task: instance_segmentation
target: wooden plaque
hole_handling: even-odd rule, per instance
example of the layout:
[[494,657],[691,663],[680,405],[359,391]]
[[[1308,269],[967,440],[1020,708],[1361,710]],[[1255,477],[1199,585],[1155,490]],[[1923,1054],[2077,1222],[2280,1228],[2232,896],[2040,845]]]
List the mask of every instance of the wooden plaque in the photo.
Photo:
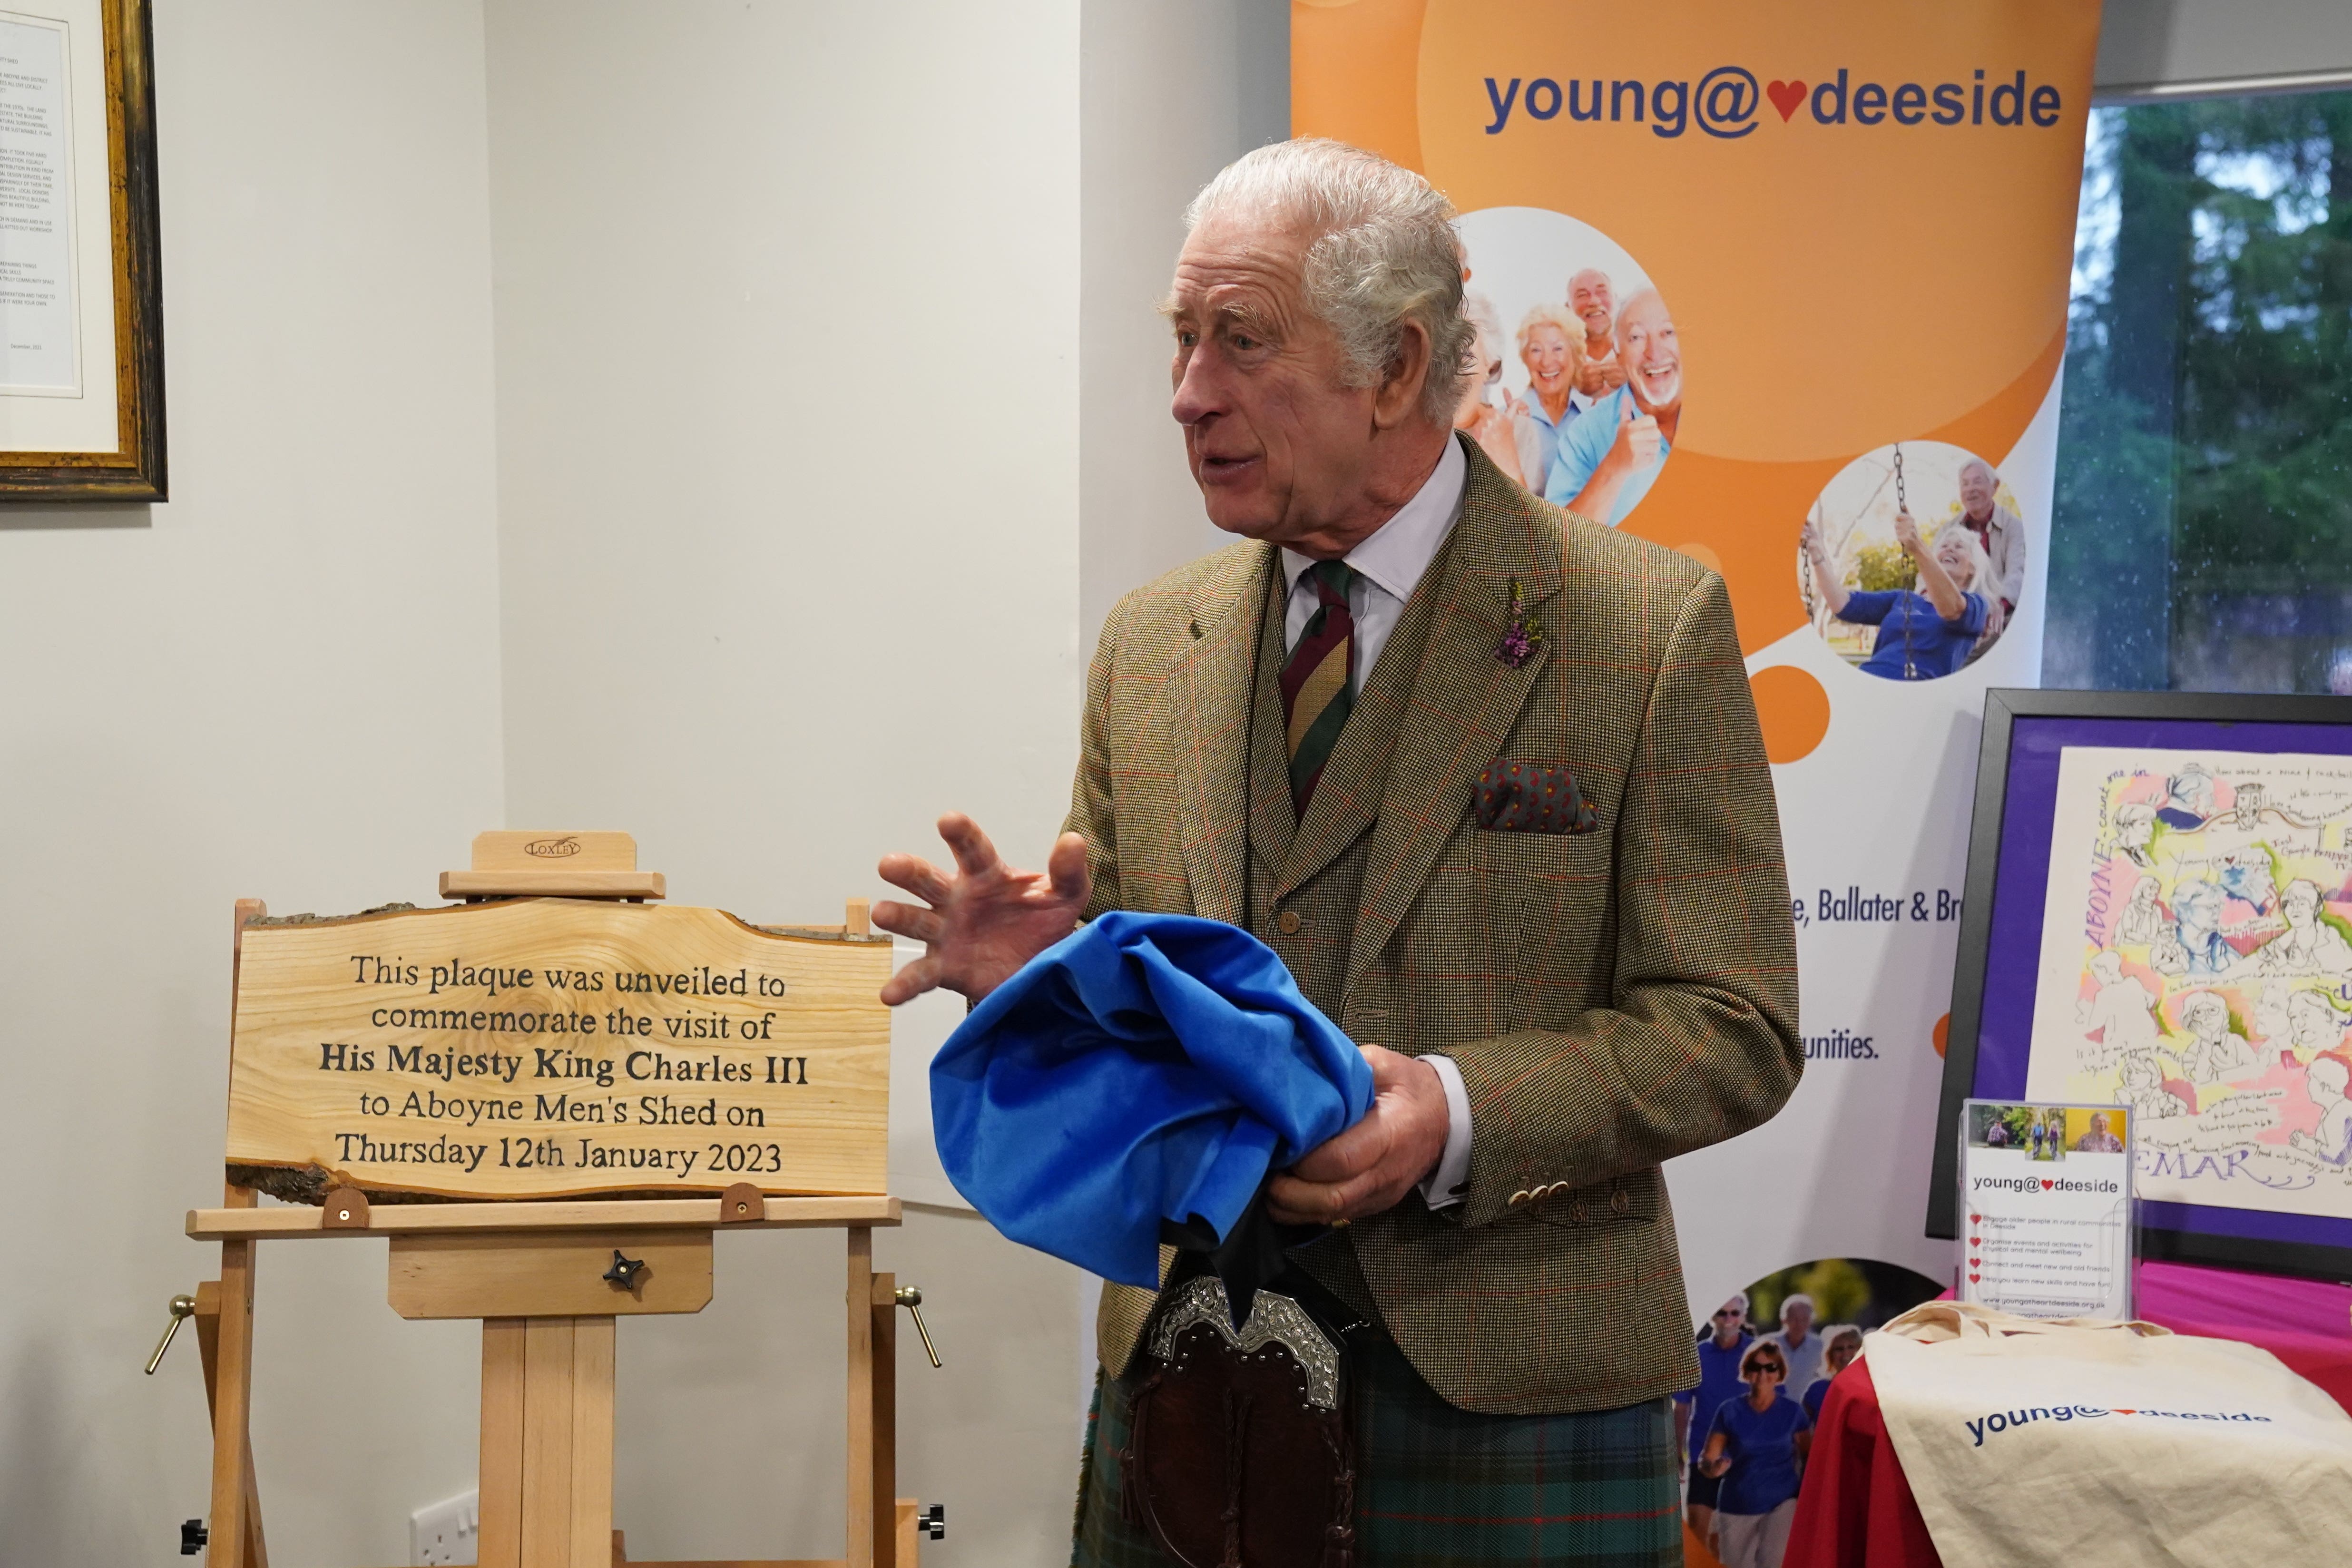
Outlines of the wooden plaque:
[[889,1019],[877,994],[891,968],[888,939],[760,930],[716,910],[536,899],[246,927],[236,987],[227,1143],[229,1163],[320,1169],[330,1181],[375,1191],[488,1198],[541,1198],[604,1192],[705,1194],[746,1182],[772,1194],[878,1194],[886,1191]]

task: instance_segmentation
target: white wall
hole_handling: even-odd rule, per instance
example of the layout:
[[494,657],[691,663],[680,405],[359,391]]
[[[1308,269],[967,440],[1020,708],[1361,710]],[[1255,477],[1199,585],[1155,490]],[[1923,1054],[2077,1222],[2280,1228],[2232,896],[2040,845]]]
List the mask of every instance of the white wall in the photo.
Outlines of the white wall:
[[1090,654],[1104,616],[1124,592],[1226,542],[1206,520],[1200,495],[1184,465],[1181,432],[1170,416],[1169,334],[1154,306],[1166,290],[1182,236],[1181,208],[1221,167],[1251,148],[1288,136],[1288,6],[1286,0],[1105,0],[1085,7],[1081,75],[1082,354],[1080,431],[1082,644]]
[[[1077,4],[1073,0],[856,7],[489,0],[488,20],[509,824],[626,827],[677,898],[763,919],[836,919],[844,897],[880,895],[874,861],[894,847],[935,852],[938,812],[971,810],[1022,863],[1037,864],[1066,808],[1079,699]],[[630,1321],[621,1332],[616,1517],[634,1557],[830,1556],[842,1541],[839,1234],[727,1237],[717,1302],[698,1318]],[[1065,1555],[1082,1406],[1076,1271],[1005,1243],[968,1214],[925,1210],[876,1240],[878,1263],[921,1285],[948,1370],[933,1373],[908,1335],[899,1356],[901,1492],[948,1503],[951,1533],[931,1556],[946,1564],[1045,1563]],[[920,1064],[959,1006],[901,1021],[895,1105],[922,1143]]]
[[[177,1521],[205,1512],[210,1445],[192,1334],[152,1381],[140,1373],[172,1296],[216,1273],[217,1253],[179,1235],[183,1210],[219,1203],[232,900],[263,895],[279,913],[431,897],[431,877],[502,812],[488,205],[480,12],[473,0],[352,5],[162,0],[155,17],[172,495],[167,506],[0,510],[0,1053],[11,1131],[0,1143],[8,1267],[0,1286],[0,1563],[44,1567],[175,1563]],[[403,1324],[384,1305],[382,1243],[276,1248],[262,1262],[256,1436],[272,1546],[286,1563],[404,1561],[405,1498],[429,1499],[475,1424],[470,1353],[458,1326]]]

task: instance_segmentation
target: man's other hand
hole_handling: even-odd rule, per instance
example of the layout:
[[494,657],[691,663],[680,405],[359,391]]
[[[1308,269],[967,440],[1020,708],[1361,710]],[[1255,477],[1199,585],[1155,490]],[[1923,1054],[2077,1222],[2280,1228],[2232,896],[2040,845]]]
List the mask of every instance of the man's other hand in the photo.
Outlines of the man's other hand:
[[885,1005],[898,1005],[937,987],[959,992],[976,1004],[1037,954],[1075,930],[1090,892],[1084,838],[1067,832],[1055,842],[1043,874],[1003,866],[989,838],[968,816],[951,812],[939,819],[939,832],[952,852],[958,874],[950,876],[919,857],[898,852],[882,858],[877,869],[883,879],[925,901],[921,906],[883,900],[871,910],[875,926],[926,944],[926,954],[895,973],[879,994]]
[[1363,1120],[1307,1153],[1289,1172],[1276,1175],[1268,1187],[1269,1214],[1286,1224],[1328,1224],[1385,1212],[1430,1174],[1444,1155],[1450,1126],[1444,1087],[1436,1070],[1426,1062],[1370,1044],[1360,1048],[1372,1070],[1375,1099]]

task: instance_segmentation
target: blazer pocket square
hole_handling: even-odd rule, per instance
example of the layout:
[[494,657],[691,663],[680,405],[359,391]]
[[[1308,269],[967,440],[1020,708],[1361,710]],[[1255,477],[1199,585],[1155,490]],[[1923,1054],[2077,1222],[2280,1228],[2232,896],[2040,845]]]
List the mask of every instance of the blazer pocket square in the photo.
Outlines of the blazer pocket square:
[[1566,765],[1496,760],[1479,774],[1475,793],[1475,813],[1480,828],[1507,832],[1581,834],[1595,831],[1599,826],[1597,813],[1584,799],[1570,770]]

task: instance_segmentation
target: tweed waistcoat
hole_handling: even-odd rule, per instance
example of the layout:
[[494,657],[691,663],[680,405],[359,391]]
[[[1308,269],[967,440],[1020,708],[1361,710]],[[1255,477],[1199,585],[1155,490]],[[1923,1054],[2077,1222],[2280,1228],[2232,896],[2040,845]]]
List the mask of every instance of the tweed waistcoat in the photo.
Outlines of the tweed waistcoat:
[[[1198,914],[1246,926],[1284,956],[1305,990],[1355,1040],[1454,1058],[1470,1099],[1474,1136],[1464,1202],[1433,1213],[1415,1194],[1307,1251],[1309,1270],[1360,1281],[1398,1347],[1436,1393],[1461,1408],[1498,1413],[1614,1409],[1691,1385],[1698,1371],[1660,1161],[1752,1127],[1780,1107],[1801,1073],[1793,937],[1770,779],[1721,579],[1688,559],[1547,506],[1506,479],[1473,447],[1462,520],[1407,607],[1286,849],[1278,722],[1258,721],[1259,695],[1280,659],[1276,550],[1236,543],[1129,595],[1108,618],[1092,669],[1069,826],[1087,837],[1093,913],[1111,907]],[[1476,776],[1498,759],[1570,768],[1601,827],[1576,835],[1484,829],[1472,808]],[[1107,1368],[1124,1371],[1148,1318],[1153,1293],[1114,1285],[1105,1290],[1097,1340]],[[1516,590],[1546,635],[1533,657],[1514,663],[1499,655]]]

